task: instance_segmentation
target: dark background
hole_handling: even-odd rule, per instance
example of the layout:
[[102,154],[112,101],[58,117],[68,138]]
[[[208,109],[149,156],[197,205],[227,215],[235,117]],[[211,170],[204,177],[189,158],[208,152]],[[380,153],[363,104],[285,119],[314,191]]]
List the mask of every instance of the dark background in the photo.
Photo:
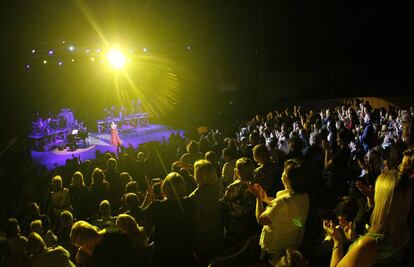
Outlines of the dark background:
[[[139,72],[130,72],[137,83],[145,80],[145,93],[154,96],[158,94],[157,72],[162,75],[172,69],[179,83],[171,90],[176,98],[168,102],[172,107],[155,121],[184,128],[207,124],[216,125],[275,108],[281,100],[363,96],[407,96],[413,94],[413,21],[411,1],[342,1],[210,0],[139,1],[103,0],[68,1],[64,0],[27,0],[23,1],[8,1],[1,4],[1,112],[3,120],[1,134],[2,151],[16,137],[22,138],[30,129],[35,112],[57,112],[63,107],[73,107],[77,117],[86,122],[93,132],[96,119],[102,118],[104,106],[116,104],[112,80],[87,61],[86,55],[78,54],[79,63],[61,68],[51,64],[44,66],[40,63],[43,56],[33,56],[30,52],[33,46],[44,53],[50,48],[58,49],[61,40],[74,43],[76,47],[101,46],[102,42],[77,3],[82,3],[109,42],[119,42],[134,48],[147,47],[157,60],[152,63],[153,76],[144,80]],[[29,72],[24,68],[29,62],[32,66]],[[68,55],[62,51],[61,58]],[[129,87],[124,81],[122,87]]]

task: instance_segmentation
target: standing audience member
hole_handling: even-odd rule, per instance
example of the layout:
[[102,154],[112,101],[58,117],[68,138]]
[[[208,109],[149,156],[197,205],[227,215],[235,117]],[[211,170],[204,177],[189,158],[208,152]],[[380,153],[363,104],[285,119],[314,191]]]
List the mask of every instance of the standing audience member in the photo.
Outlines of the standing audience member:
[[[407,219],[412,199],[413,187],[412,180],[395,170],[383,172],[377,179],[375,186],[374,204],[374,209],[371,216],[371,224],[367,233],[356,240],[351,246],[347,252],[344,249],[343,241],[343,236],[331,221],[324,221],[323,225],[326,231],[332,238],[334,242],[332,253],[330,266],[364,267],[367,266],[399,266],[403,254],[409,243],[410,232]],[[345,236],[352,228],[345,229],[344,228]]]
[[194,165],[194,176],[197,183],[197,188],[188,196],[194,206],[194,209],[192,219],[192,226],[194,230],[193,242],[196,255],[202,260],[207,261],[217,254],[221,248],[222,238],[221,217],[219,201],[219,186],[216,172],[212,163],[205,160],[197,160]]
[[72,181],[69,187],[69,202],[75,216],[79,220],[86,219],[89,215],[89,191],[85,184],[83,175],[80,171],[76,171],[72,177]]
[[136,267],[138,262],[138,257],[131,240],[127,235],[116,229],[107,229],[99,231],[96,227],[84,221],[77,221],[72,227],[70,237],[73,245],[79,248],[76,257],[77,266],[90,266],[111,267],[115,266],[132,267]]
[[[308,187],[309,179],[304,161],[293,159],[285,162],[283,175],[281,179],[285,189],[276,193],[276,198],[269,197],[264,189],[258,184],[251,185],[250,189],[256,196],[256,218],[259,224],[263,225],[260,241],[260,245],[262,250],[262,259],[273,261],[281,257],[283,251],[289,247],[300,248],[304,234],[304,228],[308,214],[309,204]],[[265,210],[263,202],[269,203]]]
[[69,208],[69,191],[68,189],[63,187],[62,180],[61,176],[57,175],[52,178],[52,190],[50,193],[50,207],[49,205],[51,218],[54,223],[56,223],[60,214],[60,212],[64,210]]
[[155,266],[190,266],[191,252],[191,245],[190,241],[192,238],[190,226],[190,216],[191,209],[189,201],[183,197],[187,195],[185,182],[182,176],[177,173],[173,172],[166,176],[162,184],[161,191],[164,198],[161,200],[155,200],[143,209],[144,215],[150,222],[153,226],[153,233]]
[[278,191],[282,190],[283,186],[281,181],[277,177],[278,172],[276,166],[270,159],[270,154],[266,146],[262,144],[258,144],[253,149],[253,157],[254,161],[260,165],[255,170],[253,176],[253,181],[261,185],[261,186],[266,192],[270,196],[274,196]]
[[249,183],[252,182],[253,177],[254,165],[251,159],[247,158],[241,158],[236,161],[235,176],[238,178],[226,188],[224,196],[220,201],[223,207],[223,215],[224,237],[226,241],[233,243],[239,244],[252,235],[258,233],[259,231],[258,225],[255,219],[255,206],[256,198],[249,190]]
[[69,252],[63,247],[59,246],[52,248],[47,247],[45,243],[40,235],[34,232],[29,235],[28,240],[27,253],[29,257],[29,265],[33,267],[76,267],[71,261]]
[[95,168],[92,174],[92,182],[90,186],[90,192],[91,206],[93,214],[97,215],[98,208],[101,202],[109,197],[110,184],[106,181],[104,172],[99,168]]
[[27,238],[21,235],[20,228],[18,221],[14,218],[8,218],[5,224],[5,232],[8,246],[10,251],[10,255],[9,262],[11,266],[24,266],[24,256],[28,241]]

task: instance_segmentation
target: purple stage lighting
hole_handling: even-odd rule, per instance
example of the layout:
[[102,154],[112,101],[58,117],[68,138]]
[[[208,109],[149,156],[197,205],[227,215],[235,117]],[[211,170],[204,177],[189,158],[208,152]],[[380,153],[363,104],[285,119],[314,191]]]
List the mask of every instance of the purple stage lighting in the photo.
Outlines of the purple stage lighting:
[[48,53],[49,55],[53,55],[54,54],[54,50],[49,50]]
[[26,64],[25,67],[26,69],[30,69],[31,65],[30,64]]
[[60,60],[58,63],[59,66],[62,66],[63,64],[62,60],[61,62]]

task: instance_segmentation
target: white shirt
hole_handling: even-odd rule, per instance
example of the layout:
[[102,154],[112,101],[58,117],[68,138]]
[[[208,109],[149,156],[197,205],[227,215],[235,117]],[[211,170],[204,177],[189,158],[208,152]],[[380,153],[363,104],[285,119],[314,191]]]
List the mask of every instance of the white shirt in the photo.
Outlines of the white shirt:
[[295,194],[291,195],[286,189],[278,192],[275,199],[271,201],[264,212],[272,222],[272,224],[264,226],[261,233],[260,242],[261,248],[269,253],[278,255],[285,249],[289,247],[298,248],[300,247],[304,234],[304,229],[308,213],[309,205],[309,198],[308,194]]

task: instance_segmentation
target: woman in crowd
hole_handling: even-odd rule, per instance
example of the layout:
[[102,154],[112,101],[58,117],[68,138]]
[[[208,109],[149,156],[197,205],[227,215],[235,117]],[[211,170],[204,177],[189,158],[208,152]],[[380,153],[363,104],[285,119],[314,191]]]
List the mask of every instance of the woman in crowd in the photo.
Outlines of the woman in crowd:
[[48,248],[40,235],[34,232],[32,232],[28,237],[27,255],[29,256],[29,265],[33,267],[76,267],[71,261],[69,252],[65,249],[63,247],[59,246],[52,248]]
[[194,177],[198,186],[189,196],[194,208],[192,219],[192,225],[194,232],[193,240],[195,253],[201,260],[206,261],[213,257],[220,251],[222,238],[221,229],[221,217],[219,201],[219,186],[216,171],[212,163],[206,160],[199,160],[195,162],[194,169]]
[[99,206],[102,201],[109,198],[110,186],[109,182],[106,181],[104,172],[99,168],[95,168],[92,174],[92,182],[90,186],[91,208],[93,213],[96,214]]
[[[324,228],[334,241],[330,266],[345,266],[349,267],[356,266],[360,267],[371,266],[396,266],[399,262],[408,245],[410,235],[409,226],[407,220],[412,198],[413,185],[411,179],[395,170],[391,170],[381,174],[377,179],[375,186],[374,209],[371,218],[371,224],[367,233],[356,240],[346,253],[344,249],[342,235],[332,222],[324,221]],[[353,229],[351,228],[342,230],[347,234],[346,232]]]
[[69,191],[68,189],[63,187],[62,180],[61,176],[57,175],[52,178],[52,190],[50,193],[50,197],[51,219],[55,222],[56,222],[60,214],[60,212],[64,210],[69,208]]
[[[284,171],[281,179],[285,189],[276,193],[276,198],[269,197],[264,189],[258,184],[254,184],[249,187],[252,193],[256,195],[256,218],[259,224],[264,225],[260,239],[260,244],[262,251],[262,260],[269,260],[273,262],[279,258],[284,250],[290,247],[299,248],[301,244],[304,234],[304,228],[308,214],[309,204],[308,188],[309,178],[306,171],[305,162],[296,159],[286,160],[284,167]],[[269,203],[265,210],[263,202]]]
[[175,172],[172,172],[165,177],[161,187],[161,192],[164,198],[161,200],[155,200],[146,207],[143,211],[145,217],[150,220],[153,226],[154,253],[155,263],[156,266],[190,266],[191,250],[190,241],[192,237],[190,227],[190,208],[188,200],[184,198],[187,195],[185,182],[182,176]]
[[89,215],[89,207],[87,203],[89,203],[89,191],[87,187],[84,182],[84,178],[82,173],[79,171],[77,171],[73,174],[71,183],[69,187],[69,202],[74,214],[77,219],[86,219]]
[[140,262],[139,266],[146,266],[148,262],[148,241],[146,233],[143,227],[140,227],[132,216],[125,214],[120,214],[116,220],[116,226],[131,239],[133,245],[138,254],[138,258]]
[[252,180],[253,177],[254,165],[251,159],[247,158],[241,158],[236,161],[235,174],[236,180],[226,188],[224,196],[220,201],[223,207],[223,215],[224,237],[227,242],[239,244],[252,235],[258,233],[259,231],[258,225],[255,219],[255,203],[256,199],[249,189],[249,184]]
[[107,229],[99,231],[98,228],[85,221],[77,221],[72,227],[70,234],[71,241],[73,245],[79,248],[76,257],[77,266],[90,266],[111,267],[115,266],[132,267],[138,266],[138,257],[131,241],[127,235],[116,229]]

